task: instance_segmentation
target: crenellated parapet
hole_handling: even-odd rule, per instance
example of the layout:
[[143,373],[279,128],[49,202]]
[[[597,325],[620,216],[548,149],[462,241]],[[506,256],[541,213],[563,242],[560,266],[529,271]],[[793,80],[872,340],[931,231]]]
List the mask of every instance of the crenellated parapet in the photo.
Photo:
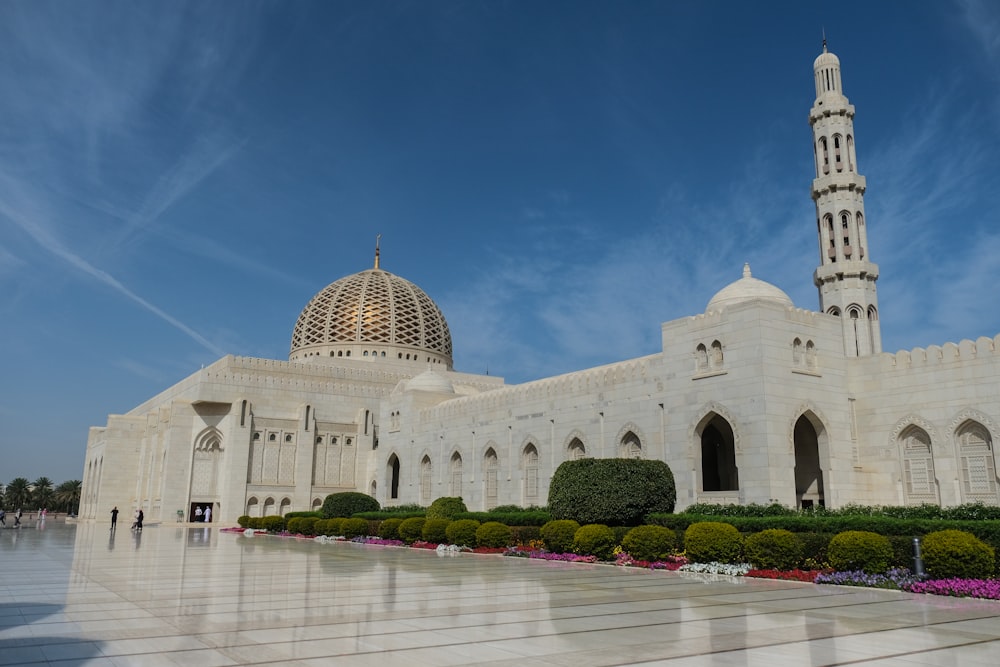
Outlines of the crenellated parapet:
[[883,354],[880,358],[882,371],[902,370],[930,366],[937,366],[955,363],[964,363],[970,361],[996,359],[1000,350],[1000,334],[993,338],[981,337],[974,341],[965,339],[957,343],[949,342],[941,346],[933,345],[923,348],[918,347],[911,350],[902,350],[892,354]]

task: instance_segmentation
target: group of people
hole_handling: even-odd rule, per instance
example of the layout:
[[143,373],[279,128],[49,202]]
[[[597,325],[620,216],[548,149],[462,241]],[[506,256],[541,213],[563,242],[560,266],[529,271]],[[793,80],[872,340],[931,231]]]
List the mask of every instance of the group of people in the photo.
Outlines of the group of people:
[[211,517],[212,511],[211,505],[207,506],[203,509],[200,505],[196,507],[194,514],[194,522],[205,522],[207,523],[211,521]]
[[[141,508],[135,510],[133,523],[130,530],[141,531],[143,527],[144,514]],[[111,511],[111,530],[115,530],[116,528],[119,511],[116,505]]]
[[[22,510],[19,508],[14,515],[14,522],[12,527],[18,528],[21,526]],[[0,526],[6,527],[6,512],[0,507]]]

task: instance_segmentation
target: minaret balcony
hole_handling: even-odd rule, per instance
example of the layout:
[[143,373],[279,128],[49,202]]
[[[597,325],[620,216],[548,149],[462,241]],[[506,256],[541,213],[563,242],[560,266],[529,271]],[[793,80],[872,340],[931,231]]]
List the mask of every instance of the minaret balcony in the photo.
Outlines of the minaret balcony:
[[825,194],[842,190],[855,190],[864,195],[866,188],[866,178],[855,172],[843,171],[841,172],[833,172],[814,179],[812,187],[812,196],[814,200]]

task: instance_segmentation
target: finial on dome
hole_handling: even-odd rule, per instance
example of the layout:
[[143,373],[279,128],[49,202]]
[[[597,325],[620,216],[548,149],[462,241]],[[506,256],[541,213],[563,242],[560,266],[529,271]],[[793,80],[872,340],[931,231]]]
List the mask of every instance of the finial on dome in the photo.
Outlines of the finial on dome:
[[379,270],[380,266],[380,242],[381,234],[376,234],[376,244],[375,253],[374,268]]
[[744,265],[743,272],[743,278],[748,278],[752,277],[750,265],[747,261]]
[[822,42],[823,52],[826,53],[828,52],[827,45],[827,40],[825,34],[825,25],[822,29]]

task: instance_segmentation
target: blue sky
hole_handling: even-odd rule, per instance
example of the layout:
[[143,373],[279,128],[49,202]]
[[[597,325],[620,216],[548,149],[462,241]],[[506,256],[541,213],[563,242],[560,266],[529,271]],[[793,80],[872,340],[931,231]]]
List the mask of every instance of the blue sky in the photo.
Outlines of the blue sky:
[[868,182],[869,257],[882,267],[878,287],[885,350],[892,351],[1000,333],[1000,208],[1000,4],[990,0],[847,2],[371,2],[221,2],[5,2],[0,7],[0,480],[47,475],[57,482],[81,477],[88,428],[132,407],[226,353],[286,359],[294,320],[313,294],[342,276],[371,267],[375,234],[382,233],[382,267],[420,285],[442,308],[452,329],[457,370],[492,373],[517,382],[657,352],[661,322],[703,311],[712,294],[741,275],[743,261],[807,309],[819,305],[811,277],[819,256],[809,190],[813,171],[808,111],[815,97],[812,70],[823,30],[841,60],[845,92],[855,105],[858,163]]

